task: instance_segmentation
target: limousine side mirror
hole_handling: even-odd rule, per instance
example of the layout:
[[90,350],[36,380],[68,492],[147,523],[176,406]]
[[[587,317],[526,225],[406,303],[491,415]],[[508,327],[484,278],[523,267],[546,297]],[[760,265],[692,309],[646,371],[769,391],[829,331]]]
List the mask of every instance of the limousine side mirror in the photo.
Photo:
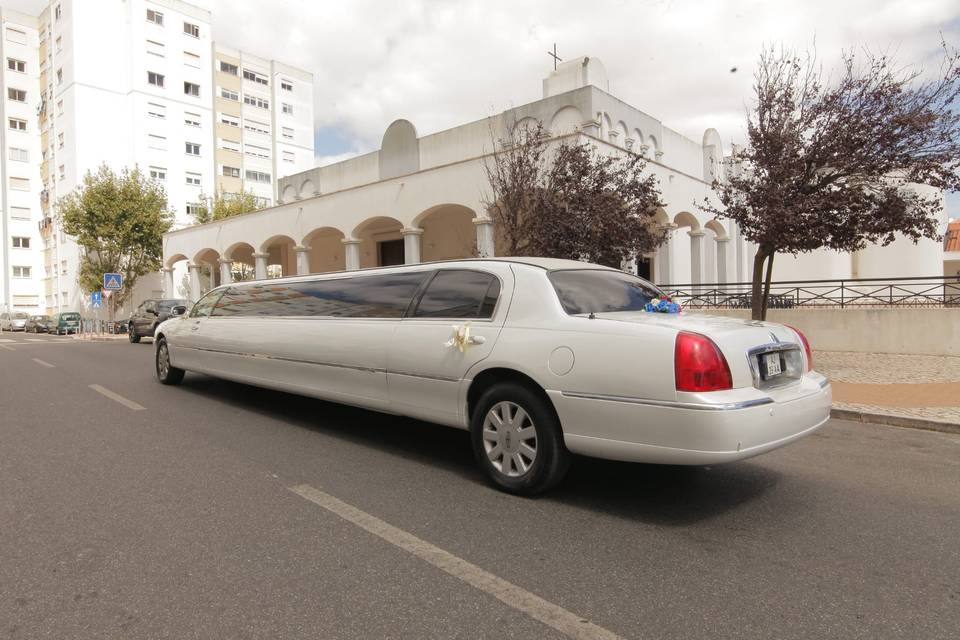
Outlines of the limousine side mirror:
[[175,317],[184,315],[187,311],[186,306],[181,305],[173,306],[170,313],[171,317]]

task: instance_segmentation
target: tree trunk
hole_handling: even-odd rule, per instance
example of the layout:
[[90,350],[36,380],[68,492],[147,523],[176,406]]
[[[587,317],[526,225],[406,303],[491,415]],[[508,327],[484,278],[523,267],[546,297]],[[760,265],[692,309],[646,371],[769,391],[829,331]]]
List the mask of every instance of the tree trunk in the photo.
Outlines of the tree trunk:
[[772,273],[772,269],[775,256],[775,252],[771,251],[767,260],[766,273],[764,284],[764,290],[763,295],[761,320],[766,320],[767,313],[769,302],[770,289]]
[[762,286],[764,279],[764,263],[767,257],[767,253],[763,247],[759,247],[754,259],[751,298],[751,311],[753,320],[763,320],[762,295]]

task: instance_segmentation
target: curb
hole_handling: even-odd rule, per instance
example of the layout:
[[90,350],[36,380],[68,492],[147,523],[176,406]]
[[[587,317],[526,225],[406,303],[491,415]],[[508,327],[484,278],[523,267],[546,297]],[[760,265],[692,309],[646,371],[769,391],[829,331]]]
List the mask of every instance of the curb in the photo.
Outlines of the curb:
[[876,413],[869,413],[852,410],[832,408],[830,418],[869,424],[876,424],[953,434],[960,434],[960,424],[951,423],[919,418]]

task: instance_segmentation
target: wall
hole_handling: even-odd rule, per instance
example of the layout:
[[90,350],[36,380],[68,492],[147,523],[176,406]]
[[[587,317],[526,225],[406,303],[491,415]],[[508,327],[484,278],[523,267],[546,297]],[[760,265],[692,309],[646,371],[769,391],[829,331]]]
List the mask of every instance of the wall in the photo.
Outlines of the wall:
[[[795,326],[805,334],[815,350],[960,356],[960,308],[937,308],[927,309],[907,308],[769,310],[768,321]],[[708,312],[693,311],[693,313],[705,313],[735,317],[750,318],[750,310],[712,310]]]

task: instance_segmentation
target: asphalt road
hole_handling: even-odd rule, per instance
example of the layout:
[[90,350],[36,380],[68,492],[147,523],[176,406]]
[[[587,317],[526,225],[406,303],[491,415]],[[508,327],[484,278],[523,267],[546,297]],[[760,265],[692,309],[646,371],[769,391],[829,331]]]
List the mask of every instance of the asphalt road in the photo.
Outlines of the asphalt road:
[[83,343],[66,338],[0,334],[0,638],[563,638],[561,618],[581,623],[580,637],[673,638],[957,638],[960,621],[960,436],[832,421],[819,433],[787,448],[744,462],[711,468],[666,468],[578,459],[564,484],[538,500],[512,497],[489,488],[473,465],[467,433],[189,374],[181,387],[165,387],[153,381],[151,343]]

